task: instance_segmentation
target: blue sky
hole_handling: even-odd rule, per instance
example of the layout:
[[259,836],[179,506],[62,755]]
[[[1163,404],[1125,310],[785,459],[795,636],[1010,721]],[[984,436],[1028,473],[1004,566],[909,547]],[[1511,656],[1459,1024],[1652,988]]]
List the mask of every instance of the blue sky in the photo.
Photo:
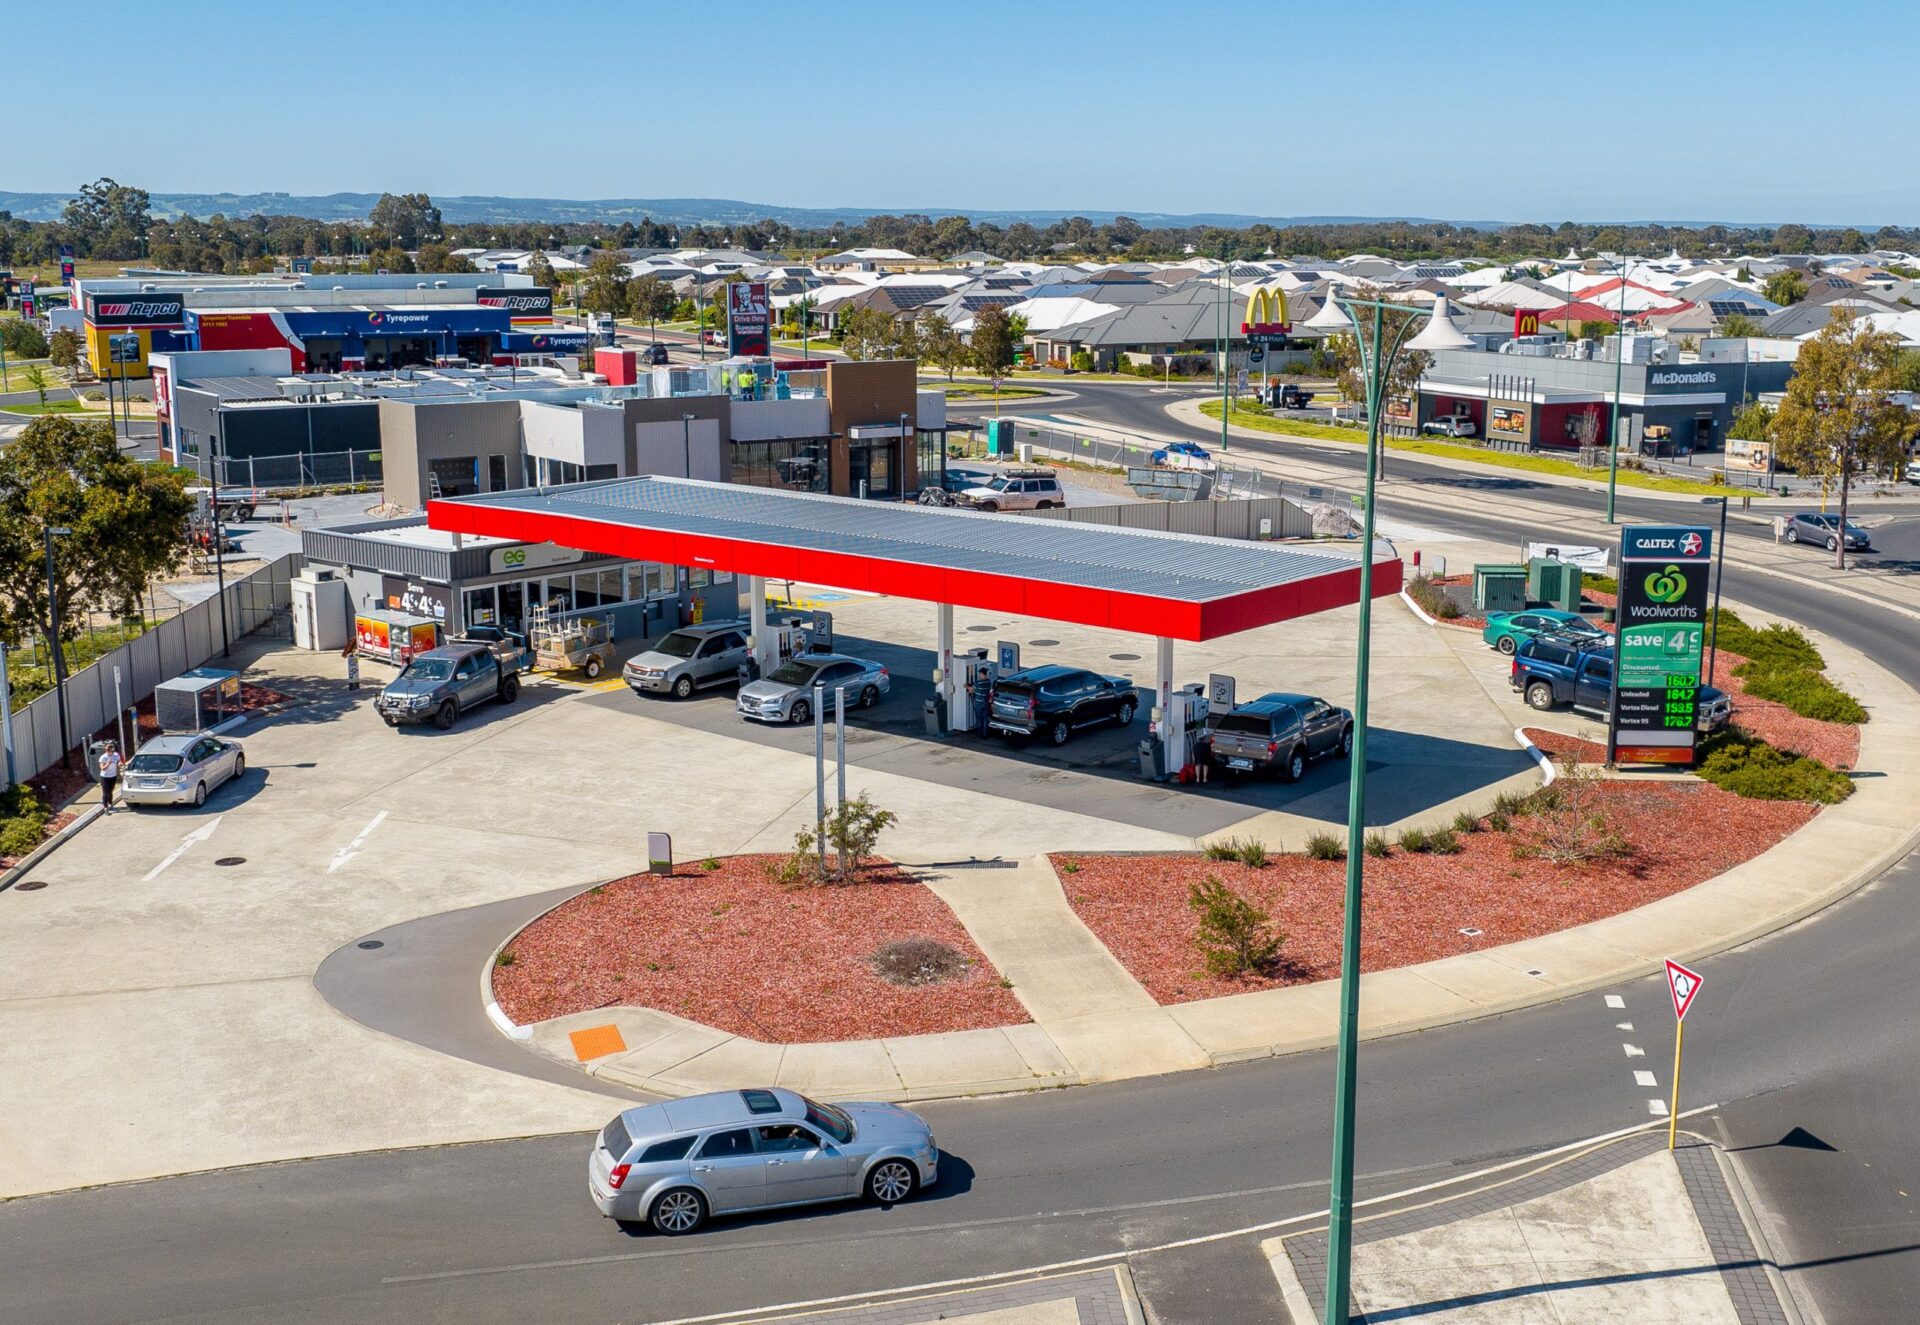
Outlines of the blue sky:
[[1456,219],[1657,219],[1912,224],[1920,220],[1920,174],[1910,163],[1920,112],[1920,4],[1563,0],[1339,0],[1314,5],[817,0],[813,3],[428,3],[336,9],[245,0],[8,0],[4,34],[17,84],[21,51],[37,53],[42,78],[85,77],[87,88],[54,131],[8,134],[0,190],[67,190],[103,174],[156,191],[402,191],[586,198],[704,196],[803,206],[1001,208],[1432,216]]

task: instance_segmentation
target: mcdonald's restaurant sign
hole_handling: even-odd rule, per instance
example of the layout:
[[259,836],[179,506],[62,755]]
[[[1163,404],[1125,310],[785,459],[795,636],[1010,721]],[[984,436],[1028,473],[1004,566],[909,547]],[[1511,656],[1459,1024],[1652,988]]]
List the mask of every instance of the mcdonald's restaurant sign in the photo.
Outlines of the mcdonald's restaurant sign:
[[1540,316],[1538,310],[1517,309],[1514,314],[1514,337],[1537,335],[1540,329]]
[[1282,290],[1257,288],[1250,294],[1240,331],[1252,342],[1263,345],[1286,338],[1290,330],[1285,294]]

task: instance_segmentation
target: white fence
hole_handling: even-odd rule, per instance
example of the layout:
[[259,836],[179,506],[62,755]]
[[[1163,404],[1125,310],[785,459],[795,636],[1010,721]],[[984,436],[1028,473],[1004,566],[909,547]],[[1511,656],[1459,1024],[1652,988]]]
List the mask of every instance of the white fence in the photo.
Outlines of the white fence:
[[[70,676],[66,686],[69,737],[72,745],[83,745],[94,732],[113,726],[116,714],[115,667],[120,669],[118,707],[130,706],[150,695],[157,685],[216,658],[223,646],[218,594],[208,596]],[[226,586],[229,636],[235,641],[270,623],[290,631],[290,581],[303,559],[299,553],[289,553]],[[25,781],[59,762],[64,754],[57,695],[49,690],[12,714],[12,761],[15,780]]]
[[1060,508],[1027,513],[1037,517],[1119,527],[1238,539],[1311,537],[1315,533],[1313,515],[1290,499],[1270,497],[1224,501],[1167,502],[1149,501],[1102,506]]

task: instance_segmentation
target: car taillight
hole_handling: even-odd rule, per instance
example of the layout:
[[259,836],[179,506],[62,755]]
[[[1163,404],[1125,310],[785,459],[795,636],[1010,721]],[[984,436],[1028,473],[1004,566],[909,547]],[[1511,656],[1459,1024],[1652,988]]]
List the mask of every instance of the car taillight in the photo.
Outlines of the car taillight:
[[1036,711],[1037,703],[1035,697],[1030,697],[1026,707],[1027,711],[1030,715]]
[[622,1164],[612,1166],[608,1176],[608,1184],[611,1189],[617,1191],[621,1188],[631,1169],[631,1164]]
[[1510,667],[1510,679],[1518,679],[1521,673],[1521,666],[1516,657]]
[[1270,755],[1277,752],[1278,744],[1277,740],[1270,740],[1267,744],[1267,750]]

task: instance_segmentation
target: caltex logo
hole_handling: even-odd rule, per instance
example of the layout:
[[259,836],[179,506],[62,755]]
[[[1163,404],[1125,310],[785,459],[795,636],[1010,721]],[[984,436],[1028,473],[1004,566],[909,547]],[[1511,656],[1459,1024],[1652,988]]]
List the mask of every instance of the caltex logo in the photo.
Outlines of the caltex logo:
[[1684,556],[1693,556],[1699,553],[1704,541],[1698,533],[1690,532],[1681,540],[1681,550]]

